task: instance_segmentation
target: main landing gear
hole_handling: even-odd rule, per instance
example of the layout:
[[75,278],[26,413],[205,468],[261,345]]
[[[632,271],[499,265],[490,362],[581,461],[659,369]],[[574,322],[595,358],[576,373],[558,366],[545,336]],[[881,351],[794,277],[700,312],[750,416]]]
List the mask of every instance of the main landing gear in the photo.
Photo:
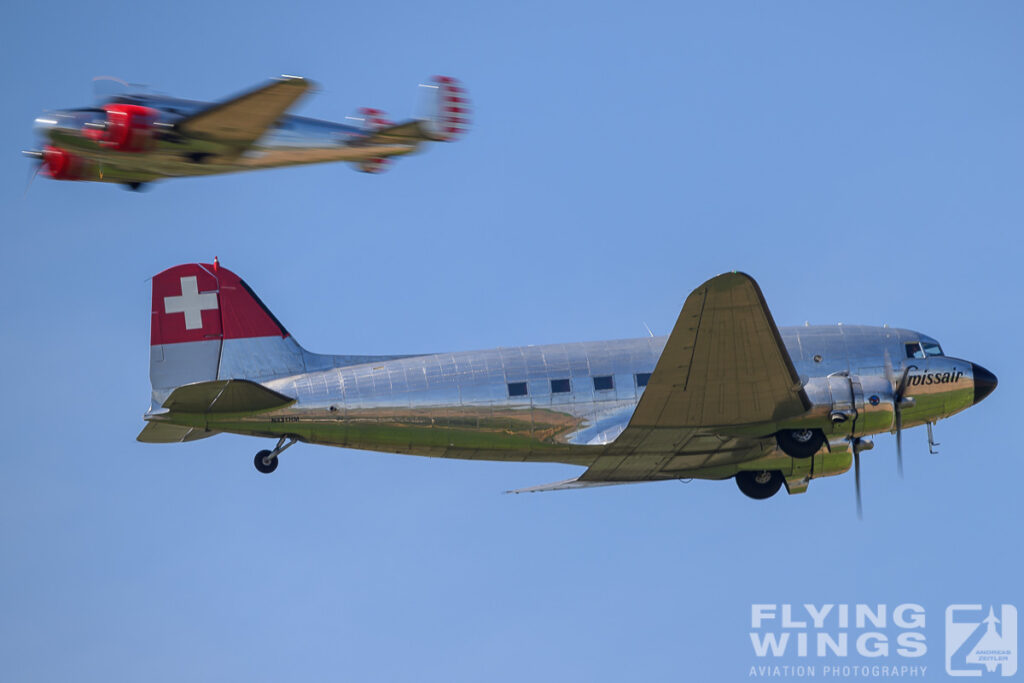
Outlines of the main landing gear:
[[793,458],[807,458],[812,456],[820,449],[826,438],[824,432],[819,429],[794,429],[790,430],[783,430],[776,433],[777,444],[782,451]]
[[254,464],[258,471],[265,474],[269,474],[275,471],[278,465],[278,455],[298,441],[295,437],[282,436],[273,450],[261,450],[255,455]]
[[777,470],[771,471],[766,470],[762,471],[740,471],[734,477],[741,492],[752,499],[761,500],[769,498],[777,493],[782,486],[784,478],[782,472]]

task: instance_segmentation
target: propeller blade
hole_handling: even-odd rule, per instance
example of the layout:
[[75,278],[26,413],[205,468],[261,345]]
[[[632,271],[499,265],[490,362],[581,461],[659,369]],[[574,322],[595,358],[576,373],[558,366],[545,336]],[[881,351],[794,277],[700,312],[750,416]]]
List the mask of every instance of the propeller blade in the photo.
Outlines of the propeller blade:
[[907,384],[910,368],[910,366],[906,366],[903,370],[898,386],[894,391],[894,418],[896,431],[897,451],[897,467],[900,478],[903,478],[902,439],[902,403]]
[[29,151],[23,151],[24,155],[37,161],[26,184],[22,198],[27,197],[27,194],[36,177],[39,173],[43,166],[45,158],[43,152]]
[[32,173],[23,193],[23,199],[26,197],[29,190],[39,172],[41,165],[38,165],[33,173]]
[[902,400],[907,384],[910,369],[910,366],[906,366],[903,370],[898,387],[895,387],[894,396],[898,403]]
[[897,467],[900,478],[903,478],[902,441],[901,434],[902,423],[901,412],[898,402],[895,411],[896,442],[897,444]]
[[859,520],[863,520],[863,515],[861,491],[860,466],[860,450],[857,443],[855,441],[852,445],[853,451],[855,471],[856,494],[857,512]]
[[897,467],[899,476],[903,479],[902,440],[902,424],[901,407],[904,393],[906,389],[910,369],[909,365],[903,368],[899,381],[896,381],[889,352],[884,350],[884,363],[886,376],[892,387],[893,393],[894,422],[897,445]]

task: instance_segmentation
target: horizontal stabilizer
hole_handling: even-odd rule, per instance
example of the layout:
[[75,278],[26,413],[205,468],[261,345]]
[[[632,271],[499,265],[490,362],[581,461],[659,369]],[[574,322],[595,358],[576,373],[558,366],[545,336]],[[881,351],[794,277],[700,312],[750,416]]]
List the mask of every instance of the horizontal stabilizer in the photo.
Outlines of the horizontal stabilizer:
[[137,437],[137,441],[145,443],[178,443],[198,440],[219,434],[219,432],[206,430],[185,426],[149,421]]
[[293,404],[295,400],[248,380],[232,379],[201,382],[185,385],[174,389],[163,404],[163,408],[172,412],[185,413],[237,413],[260,412],[284,407]]
[[424,141],[431,141],[436,139],[425,126],[424,122],[415,120],[394,125],[390,125],[376,129],[364,140],[360,144],[367,146],[379,145],[406,144],[414,145]]
[[519,489],[507,491],[505,493],[515,494],[526,493],[532,493],[552,491],[585,488],[623,484],[638,483],[631,481],[580,481],[579,478],[574,478],[557,482]]

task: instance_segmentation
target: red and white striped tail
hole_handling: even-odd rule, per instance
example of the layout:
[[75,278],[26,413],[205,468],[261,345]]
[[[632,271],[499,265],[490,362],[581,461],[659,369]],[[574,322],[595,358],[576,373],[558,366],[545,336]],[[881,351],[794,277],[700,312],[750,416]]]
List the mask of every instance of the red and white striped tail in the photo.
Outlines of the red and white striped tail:
[[457,79],[445,76],[435,76],[433,80],[437,87],[437,98],[436,113],[434,119],[434,134],[439,141],[454,141],[463,136],[468,130],[470,119],[470,103],[465,89]]

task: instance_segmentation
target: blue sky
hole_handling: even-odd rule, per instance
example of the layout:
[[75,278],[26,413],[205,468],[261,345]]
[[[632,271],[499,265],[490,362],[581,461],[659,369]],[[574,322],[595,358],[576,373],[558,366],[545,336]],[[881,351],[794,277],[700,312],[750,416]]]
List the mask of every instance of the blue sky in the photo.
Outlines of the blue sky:
[[[1019,276],[1024,171],[1022,7],[1017,3],[516,3],[302,4],[257,9],[250,3],[106,3],[18,3],[6,8],[0,36],[10,56],[2,80],[0,187],[3,395],[0,399],[6,442],[0,501],[0,680],[46,681],[627,680],[741,679],[756,661],[748,637],[751,603],[921,603],[928,613],[928,679],[944,679],[942,616],[950,602],[1023,603],[1019,578],[1022,463],[1015,431],[1021,399]],[[669,331],[689,290],[713,274],[738,268],[757,277],[779,324],[847,322],[917,328],[999,375],[1000,387],[983,404],[936,426],[942,454],[929,456],[923,429],[905,434],[906,479],[896,476],[894,438],[881,435],[864,459],[865,520],[856,521],[852,475],[813,482],[805,495],[750,502],[729,482],[664,483],[528,496],[503,496],[500,491],[573,476],[574,467],[447,461],[298,445],[270,478],[252,470],[260,440],[225,435],[186,446],[146,446],[133,441],[148,403],[149,277],[168,266],[214,257],[244,277],[304,346],[323,353],[402,353],[625,337]],[[217,99],[281,73],[303,74],[323,85],[298,111],[331,120],[374,105],[399,118],[415,110],[418,82],[438,72],[462,78],[474,98],[474,128],[466,140],[399,161],[386,176],[367,176],[337,165],[165,182],[140,195],[105,185],[36,180],[25,197],[32,119],[44,108],[89,104],[93,76],[110,74],[188,98]]]

